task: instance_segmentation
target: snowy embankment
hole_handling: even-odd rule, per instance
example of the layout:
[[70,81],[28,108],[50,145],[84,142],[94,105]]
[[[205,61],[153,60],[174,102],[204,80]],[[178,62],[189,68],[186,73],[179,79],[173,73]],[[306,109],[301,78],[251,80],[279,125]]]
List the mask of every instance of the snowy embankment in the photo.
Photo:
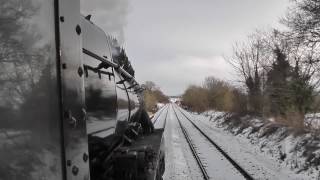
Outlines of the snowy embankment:
[[316,113],[312,114],[307,114],[305,117],[305,123],[307,127],[311,127],[309,128],[316,131],[320,131],[320,113]]
[[[317,130],[320,126],[320,114],[310,115],[306,116],[306,124],[313,127],[313,132],[304,131],[300,131],[280,125],[262,118],[254,118],[249,116],[239,117],[235,117],[229,114],[222,112],[209,111],[199,115],[193,114],[194,118],[209,126],[210,130],[216,132],[212,134],[220,134],[216,137],[221,140],[220,144],[228,149],[232,146],[230,141],[234,139],[242,145],[237,149],[245,148],[247,152],[243,153],[249,155],[245,158],[240,153],[244,151],[239,150],[237,159],[246,164],[244,159],[249,158],[262,166],[265,166],[264,169],[277,179],[320,179],[320,134]],[[237,154],[237,151],[231,150],[235,148],[231,148],[229,153]],[[251,158],[250,154],[255,157]]]

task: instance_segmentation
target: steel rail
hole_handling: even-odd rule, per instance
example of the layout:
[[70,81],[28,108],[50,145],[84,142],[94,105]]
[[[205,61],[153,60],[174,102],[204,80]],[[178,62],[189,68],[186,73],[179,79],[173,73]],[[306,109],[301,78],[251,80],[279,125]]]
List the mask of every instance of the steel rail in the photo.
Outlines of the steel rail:
[[179,123],[181,129],[186,139],[190,149],[193,155],[196,160],[199,167],[202,173],[203,177],[205,180],[209,180],[211,178],[208,175],[208,174],[201,160],[200,159],[200,158],[197,153],[195,148],[187,132],[181,122],[177,115],[176,111],[172,108],[177,119]]
[[169,105],[166,105],[162,108],[161,109],[158,114],[158,115],[152,123],[155,124],[159,118],[162,113],[162,112],[165,108],[166,107]]
[[165,119],[165,121],[163,127],[164,129],[166,126],[167,118],[169,109],[169,105],[168,105],[166,114]]
[[245,170],[234,160],[216,143],[207,135],[187,116],[186,116],[184,112],[178,108],[177,108],[186,119],[202,134],[217,150],[233,165],[247,180],[254,180],[254,178]]

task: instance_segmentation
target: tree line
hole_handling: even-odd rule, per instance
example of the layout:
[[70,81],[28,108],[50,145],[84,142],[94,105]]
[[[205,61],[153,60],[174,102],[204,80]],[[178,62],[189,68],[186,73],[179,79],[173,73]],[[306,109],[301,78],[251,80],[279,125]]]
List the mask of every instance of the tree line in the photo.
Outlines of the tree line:
[[[154,82],[150,81],[147,81],[142,85],[145,89],[143,94],[144,100],[144,105],[147,111],[152,112],[156,112],[157,108],[157,103],[168,103],[169,99]],[[111,45],[112,57],[114,62],[118,64],[126,71],[131,75],[134,77],[135,76],[135,72],[128,57],[124,48],[119,45],[119,43],[115,37],[109,36],[107,37]]]
[[245,114],[251,114],[266,117],[273,117],[276,121],[294,126],[300,127],[304,126],[304,114],[319,111],[320,58],[320,0],[293,0],[291,5],[288,9],[287,14],[280,20],[282,24],[286,26],[286,30],[273,29],[269,30],[257,30],[248,37],[246,41],[234,43],[232,56],[226,58],[240,77],[240,87],[233,86],[223,81],[210,77],[205,80],[203,86],[190,86],[185,92],[183,96],[183,103],[191,109],[199,112],[211,109],[234,112]]
[[164,95],[164,94],[161,90],[154,82],[150,81],[146,81],[142,86],[144,87],[144,101],[146,110],[150,112],[156,112],[157,110],[157,103],[162,103],[164,104],[169,102],[169,100],[168,96]]
[[202,112],[213,109],[218,111],[222,111],[242,113],[246,113],[247,111],[246,104],[247,106],[247,95],[240,89],[222,80],[217,79],[214,77],[207,77],[201,86],[193,85],[189,86],[185,91],[182,96],[182,105],[192,111],[198,112]]

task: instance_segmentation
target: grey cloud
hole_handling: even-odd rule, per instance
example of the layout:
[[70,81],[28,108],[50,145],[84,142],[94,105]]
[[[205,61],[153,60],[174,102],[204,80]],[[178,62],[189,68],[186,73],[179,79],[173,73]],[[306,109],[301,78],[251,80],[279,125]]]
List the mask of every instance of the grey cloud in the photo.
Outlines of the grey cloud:
[[[164,0],[160,1],[150,0],[136,0],[132,2],[132,11],[128,17],[128,25],[125,30],[126,36],[126,48],[129,56],[136,70],[136,77],[141,81],[152,80],[162,88],[165,93],[172,95],[181,94],[189,84],[201,84],[203,80],[206,76],[213,76],[230,81],[237,80],[229,64],[224,61],[222,57],[229,56],[234,42],[243,40],[252,32],[257,28],[273,26],[280,26],[278,22],[279,18],[284,15],[289,0],[202,0],[198,1],[190,0]],[[189,62],[194,62],[191,64],[186,64]]]
[[224,61],[222,57],[230,55],[232,44],[236,41],[244,40],[246,36],[255,30],[255,28],[279,26],[278,20],[285,12],[289,0],[201,0],[197,1],[191,0],[113,0],[97,1],[99,0],[88,1],[82,0],[82,7],[84,14],[93,14],[93,21],[100,26],[107,32],[114,34],[124,40],[124,45],[136,73],[136,78],[141,82],[151,80],[161,87],[164,92],[170,95],[181,94],[189,84],[201,84],[203,80],[206,76],[213,76],[231,81],[236,79],[230,66]]
[[127,17],[129,8],[129,4],[128,0],[81,0],[81,13],[86,16],[86,15],[91,14],[92,16],[91,20],[109,34],[113,36],[117,37],[120,43],[123,43],[125,39],[124,34],[124,29],[127,23]]

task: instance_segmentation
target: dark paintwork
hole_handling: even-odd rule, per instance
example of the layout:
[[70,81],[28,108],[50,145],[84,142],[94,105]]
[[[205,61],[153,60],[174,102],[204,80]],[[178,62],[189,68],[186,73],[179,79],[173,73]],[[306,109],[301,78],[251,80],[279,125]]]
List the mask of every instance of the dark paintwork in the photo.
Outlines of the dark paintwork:
[[88,148],[86,128],[86,111],[84,102],[85,98],[84,93],[84,73],[82,61],[82,30],[80,18],[80,0],[59,0],[59,16],[64,18],[64,22],[60,22],[60,32],[61,66],[62,96],[63,108],[64,141],[65,145],[66,171],[67,180],[74,179],[89,179],[89,163],[82,157],[88,155]]
[[[123,83],[119,83],[121,84],[116,84],[117,98],[117,118],[116,133],[119,134],[123,134],[126,128],[127,128],[128,122],[130,115],[128,97],[128,95],[126,91],[125,87]],[[115,81],[116,83],[121,81],[122,79],[119,74],[115,71]]]
[[[49,0],[45,1],[37,0],[11,0],[3,2],[0,6],[0,16],[6,26],[0,26],[0,159],[0,179],[18,180],[23,179],[89,179],[88,146],[87,133],[94,136],[105,137],[115,132],[121,134],[125,131],[129,121],[138,111],[140,105],[137,94],[133,91],[140,87],[130,87],[134,84],[126,82],[119,84],[114,84],[124,79],[132,79],[132,83],[137,83],[129,74],[112,62],[110,49],[107,38],[102,30],[88,21],[81,21],[79,0]],[[103,68],[97,71],[95,68],[100,64],[101,59],[108,60],[113,67]],[[83,47],[89,50],[100,58],[96,59],[82,52]],[[82,35],[84,43],[82,46]],[[122,74],[117,73],[115,69]]]
[[[94,69],[98,67],[101,61],[85,54],[83,54],[83,61],[86,69],[85,72],[85,86],[86,106],[88,118],[87,121],[87,134],[100,137],[106,137],[114,133],[115,129],[116,122],[117,108],[117,100],[115,84],[114,80],[113,67],[106,68],[102,68],[98,70]],[[83,40],[83,48],[84,48],[100,56],[103,56],[107,58],[111,57],[111,52],[110,52],[105,33],[99,28],[86,19],[82,18]]]
[[90,21],[85,19],[83,18],[85,17],[81,17],[81,23],[82,29],[83,35],[82,33],[83,44],[83,48],[84,48],[99,56],[103,57],[110,61],[111,61],[111,55],[110,48],[108,44],[108,40],[106,35],[104,31]]
[[11,0],[9,1],[2,1],[0,7],[0,17],[1,21],[0,30],[0,179],[9,180],[50,179],[54,180],[63,178],[61,164],[61,148],[59,94],[57,75],[57,70],[54,7],[54,0],[48,0],[44,1],[40,0]]
[[[140,107],[140,103],[137,95],[133,88],[131,88],[127,90],[129,98],[129,102],[130,114],[130,120],[133,121],[136,116],[135,115],[137,114]],[[129,87],[133,85],[128,84],[130,83],[125,82],[126,87]]]
[[132,92],[132,90],[129,90],[128,95],[129,93],[130,103],[130,113],[131,117],[134,117],[135,115],[138,111],[140,107],[140,103],[139,101],[136,93]]

